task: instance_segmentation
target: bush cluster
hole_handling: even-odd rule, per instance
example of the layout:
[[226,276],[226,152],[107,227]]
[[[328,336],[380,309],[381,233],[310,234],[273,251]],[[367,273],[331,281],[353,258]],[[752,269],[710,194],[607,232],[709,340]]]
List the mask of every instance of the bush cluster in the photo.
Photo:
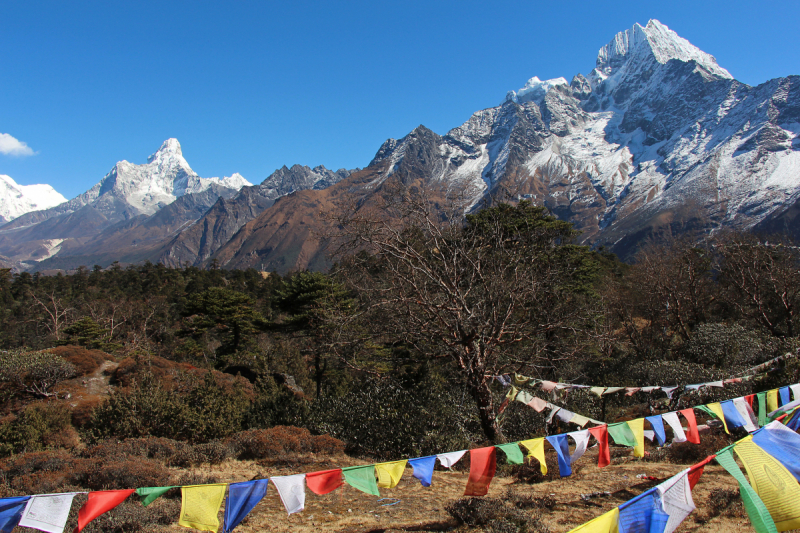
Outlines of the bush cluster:
[[359,455],[367,455],[386,459],[399,456],[422,456],[447,450],[455,450],[467,448],[483,439],[474,404],[457,391],[429,377],[409,384],[387,377],[363,380],[345,395],[318,399],[314,406],[311,428],[317,433],[329,434],[347,443],[347,453]]
[[318,453],[330,455],[335,455],[344,452],[345,445],[342,441],[328,435],[313,436],[307,429],[288,426],[278,426],[264,430],[258,429],[241,432],[231,437],[229,443],[236,459],[259,459],[278,456],[289,453]]
[[62,448],[71,449],[78,445],[78,434],[71,424],[71,413],[68,405],[58,402],[38,402],[27,405],[17,416],[11,416],[9,420],[4,423],[0,424],[0,458],[15,453],[35,452],[50,448]]
[[182,389],[169,390],[152,374],[142,373],[129,389],[113,393],[110,398],[93,411],[87,432],[90,440],[98,441],[113,437],[128,438],[151,436],[201,443],[226,437],[242,429],[242,424],[246,411],[250,404],[245,392],[235,384],[231,388],[219,383],[213,373],[207,372],[201,383],[188,381]]
[[523,510],[523,506],[516,505],[515,499],[485,498],[462,498],[448,503],[445,508],[448,513],[460,523],[482,531],[494,533],[550,533],[549,527],[542,522],[539,508],[535,506],[528,508],[527,512]]
[[78,377],[90,375],[97,371],[104,362],[114,360],[113,356],[101,350],[89,349],[79,346],[66,345],[62,346],[58,346],[49,350],[53,354],[72,364]]

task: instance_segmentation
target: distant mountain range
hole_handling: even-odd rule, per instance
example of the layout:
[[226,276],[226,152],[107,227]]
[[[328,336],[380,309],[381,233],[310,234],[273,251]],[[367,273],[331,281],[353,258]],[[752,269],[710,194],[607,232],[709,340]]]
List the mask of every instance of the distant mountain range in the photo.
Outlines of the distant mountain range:
[[[344,194],[355,195],[363,206],[380,193],[389,176],[406,184],[432,184],[469,191],[475,207],[485,198],[530,199],[576,225],[584,243],[605,246],[627,259],[642,240],[660,229],[715,231],[721,227],[800,233],[794,219],[800,208],[800,76],[773,79],[754,88],[737,81],[708,54],[700,50],[656,20],[619,33],[598,52],[595,68],[585,75],[541,81],[534,76],[519,91],[510,91],[499,106],[475,112],[465,123],[440,136],[421,125],[400,140],[388,139],[365,169],[335,171],[299,166],[279,169],[257,187],[237,175],[220,180],[199,178],[182,158],[178,142],[171,138],[143,166],[120,162],[100,183],[79,197],[42,211],[20,212],[53,205],[29,203],[0,215],[14,220],[0,227],[0,253],[18,268],[39,270],[149,260],[172,265],[206,265],[213,260],[227,268],[257,268],[263,270],[322,269],[329,265],[322,233],[327,223],[318,215]],[[0,204],[9,196],[0,185]]]

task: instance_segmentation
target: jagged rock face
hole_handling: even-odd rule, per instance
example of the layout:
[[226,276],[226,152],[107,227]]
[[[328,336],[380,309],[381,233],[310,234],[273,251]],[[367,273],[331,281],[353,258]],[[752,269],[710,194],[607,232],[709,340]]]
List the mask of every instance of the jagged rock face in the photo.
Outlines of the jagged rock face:
[[[223,181],[212,177],[206,184],[188,175],[178,149],[165,157],[151,156],[149,164],[157,164],[161,175],[171,174],[178,177],[170,182],[177,185],[182,195],[153,214],[134,214],[115,222],[109,219],[93,204],[30,227],[17,230],[16,241],[0,233],[0,249],[10,249],[27,268],[46,269],[68,269],[83,265],[107,265],[115,261],[131,263],[144,261],[161,262],[168,266],[202,265],[246,223],[254,218],[281,196],[299,190],[327,187],[350,175],[352,171],[343,169],[333,172],[322,166],[311,168],[298,165],[278,170],[257,186],[243,186],[240,191],[223,185],[242,178],[237,173]],[[126,205],[115,205],[111,211],[117,213],[126,209]],[[51,238],[40,238],[44,232]],[[110,199],[122,203],[112,195]]]
[[207,263],[215,252],[228,242],[242,226],[255,218],[274,203],[277,198],[302,190],[319,190],[327,188],[348,177],[354,170],[340,169],[334,172],[322,166],[312,168],[295,164],[292,168],[283,167],[277,170],[259,185],[243,188],[238,195],[230,199],[222,198],[194,224],[177,235],[163,247],[153,259],[168,266],[179,266],[187,263],[198,266]]
[[[746,230],[777,216],[800,200],[800,78],[794,75],[751,87],[737,81],[708,54],[700,50],[656,20],[620,33],[599,51],[594,69],[587,76],[576,75],[569,84],[564,78],[542,81],[534,76],[519,91],[510,91],[500,106],[475,112],[465,123],[440,136],[421,126],[402,139],[387,139],[368,167],[340,184],[363,182],[365,202],[390,175],[405,183],[419,179],[468,191],[477,207],[487,195],[505,200],[527,198],[577,225],[584,243],[607,245],[626,258],[654,228],[686,219],[699,229],[728,226]],[[308,208],[319,209],[336,193],[331,190],[282,199],[242,229],[248,231],[226,245],[220,262],[232,268],[262,264],[285,270],[321,263],[322,251],[294,237],[289,248],[286,235],[277,233],[278,224],[313,223],[299,212]],[[288,253],[303,246],[303,255]]]

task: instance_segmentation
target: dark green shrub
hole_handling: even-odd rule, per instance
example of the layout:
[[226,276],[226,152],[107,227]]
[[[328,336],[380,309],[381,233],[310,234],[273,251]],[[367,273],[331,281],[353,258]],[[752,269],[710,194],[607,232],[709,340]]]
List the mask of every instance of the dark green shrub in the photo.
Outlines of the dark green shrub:
[[15,418],[4,424],[0,425],[0,457],[16,453],[34,452],[54,448],[74,448],[78,443],[78,435],[71,423],[71,414],[68,405],[60,402],[31,403]]
[[405,386],[392,378],[366,379],[359,382],[358,386],[343,396],[322,398],[315,403],[311,427],[317,433],[327,433],[346,442],[348,453],[386,458],[402,456],[422,456],[448,449],[461,449],[470,447],[473,442],[480,442],[482,433],[471,401],[463,402],[463,395],[429,379]]
[[164,389],[153,376],[145,374],[142,380],[135,383],[131,389],[112,393],[108,400],[96,408],[93,412],[86,432],[91,440],[98,441],[110,438],[130,438],[150,436],[173,438],[179,440],[187,440],[190,436],[189,428],[184,424],[188,407],[179,396]]
[[83,317],[64,329],[63,332],[68,338],[57,341],[57,345],[78,345],[94,350],[102,350],[106,352],[113,352],[120,349],[122,345],[111,340],[111,332],[99,324],[90,317]]
[[689,361],[718,368],[738,368],[752,366],[771,358],[775,342],[770,339],[762,339],[756,331],[747,329],[737,324],[729,325],[722,323],[703,323],[696,327],[685,347],[685,356]]
[[249,405],[246,395],[236,384],[230,389],[217,383],[214,373],[207,372],[201,384],[188,383],[187,392],[165,389],[152,374],[143,374],[140,382],[136,382],[131,389],[113,393],[108,400],[93,411],[87,432],[91,440],[98,441],[110,438],[133,438],[150,436],[201,443],[226,437],[240,430],[245,413]]
[[27,394],[39,397],[48,397],[54,395],[51,391],[54,386],[60,382],[75,376],[76,372],[75,366],[49,351],[34,351],[10,350],[8,351],[0,351],[0,381],[10,384],[16,394]]
[[250,429],[267,428],[279,425],[303,426],[308,423],[311,411],[309,401],[304,397],[294,393],[289,388],[275,383],[274,377],[268,376],[259,380],[257,384],[257,396],[248,409],[243,422],[244,427]]

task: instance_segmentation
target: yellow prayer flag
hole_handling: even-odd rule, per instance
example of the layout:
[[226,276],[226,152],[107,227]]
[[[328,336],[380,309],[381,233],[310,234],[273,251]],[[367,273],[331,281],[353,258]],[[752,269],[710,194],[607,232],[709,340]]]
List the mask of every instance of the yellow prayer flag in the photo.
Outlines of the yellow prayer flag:
[[779,408],[778,401],[778,389],[774,389],[767,392],[766,397],[766,401],[767,413],[771,413]]
[[408,460],[400,460],[398,461],[388,462],[375,464],[375,471],[378,478],[377,485],[380,488],[394,488],[399,482],[404,472]]
[[750,435],[734,446],[734,450],[744,465],[751,485],[763,502],[774,522],[778,531],[785,531],[800,528],[800,485],[790,472],[779,462],[754,443]]
[[179,525],[190,528],[216,532],[219,528],[218,513],[225,495],[227,484],[214,484],[210,485],[182,486],[182,501]]
[[716,417],[722,421],[726,433],[730,433],[727,426],[722,408],[720,402],[717,402],[705,405],[715,414]]
[[627,421],[628,425],[636,439],[636,444],[634,447],[634,456],[640,458],[644,457],[645,444],[644,443],[644,421],[643,417],[638,419]]
[[545,438],[538,438],[536,439],[531,439],[519,442],[519,444],[525,447],[528,451],[528,457],[537,459],[540,464],[540,470],[543,475],[547,474],[547,468],[545,460],[544,444]]
[[570,531],[570,533],[618,533],[619,508],[615,508],[610,511]]

